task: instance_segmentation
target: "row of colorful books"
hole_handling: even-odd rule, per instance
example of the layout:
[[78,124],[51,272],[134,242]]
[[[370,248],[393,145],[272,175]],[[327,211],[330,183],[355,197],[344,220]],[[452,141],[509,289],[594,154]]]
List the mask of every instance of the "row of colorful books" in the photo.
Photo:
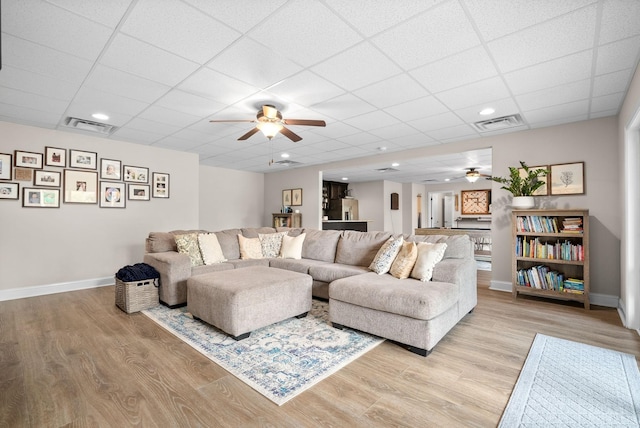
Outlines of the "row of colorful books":
[[528,269],[521,269],[517,271],[516,282],[519,286],[524,286],[539,289],[580,294],[584,294],[584,281],[579,279],[571,278],[565,280],[562,273],[552,270],[547,266],[539,265],[541,266],[534,266]]
[[525,257],[554,260],[584,261],[584,245],[575,243],[568,240],[563,241],[557,240],[555,243],[551,242],[541,242],[539,238],[531,239],[527,240],[519,236],[516,240],[515,254],[519,257]]
[[556,217],[538,216],[518,216],[516,226],[518,231],[523,232],[550,233],[558,233],[558,225]]

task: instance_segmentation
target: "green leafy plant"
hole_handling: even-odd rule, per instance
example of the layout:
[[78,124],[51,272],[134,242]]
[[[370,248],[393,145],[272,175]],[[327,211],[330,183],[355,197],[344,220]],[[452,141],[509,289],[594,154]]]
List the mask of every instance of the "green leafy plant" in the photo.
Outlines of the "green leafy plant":
[[512,196],[531,196],[539,188],[545,185],[545,181],[540,180],[540,177],[546,176],[549,172],[547,169],[541,168],[534,170],[530,168],[522,161],[520,161],[521,168],[525,171],[526,176],[522,177],[518,167],[509,167],[510,174],[509,177],[491,177],[492,180],[504,185],[501,188],[508,191],[514,195]]

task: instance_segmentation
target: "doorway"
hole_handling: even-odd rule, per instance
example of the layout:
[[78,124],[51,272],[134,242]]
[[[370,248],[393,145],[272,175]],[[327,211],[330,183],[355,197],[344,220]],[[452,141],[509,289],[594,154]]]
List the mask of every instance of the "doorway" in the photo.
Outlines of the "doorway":
[[429,192],[427,197],[428,215],[428,228],[450,228],[454,227],[455,216],[454,201],[454,195],[453,191],[445,191],[441,192]]

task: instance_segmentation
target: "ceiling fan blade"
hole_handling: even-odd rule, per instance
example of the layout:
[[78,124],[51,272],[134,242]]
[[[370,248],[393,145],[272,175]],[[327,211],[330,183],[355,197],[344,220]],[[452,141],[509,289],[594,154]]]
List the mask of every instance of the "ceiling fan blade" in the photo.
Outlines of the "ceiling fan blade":
[[278,110],[273,106],[269,105],[263,105],[262,109],[263,113],[264,116],[270,119],[276,119],[278,114]]
[[254,128],[245,134],[238,138],[238,141],[245,140],[249,138],[253,135],[259,131],[258,127]]
[[314,126],[326,127],[326,122],[323,120],[315,120],[295,119],[285,119],[284,122],[285,123],[289,125],[295,125]]
[[285,127],[283,127],[280,131],[280,133],[284,135],[288,138],[294,142],[298,142],[298,141],[302,140],[302,138],[290,130]]
[[246,119],[248,120],[210,120],[210,122],[230,122],[228,123],[235,122],[255,122],[257,121],[250,119]]

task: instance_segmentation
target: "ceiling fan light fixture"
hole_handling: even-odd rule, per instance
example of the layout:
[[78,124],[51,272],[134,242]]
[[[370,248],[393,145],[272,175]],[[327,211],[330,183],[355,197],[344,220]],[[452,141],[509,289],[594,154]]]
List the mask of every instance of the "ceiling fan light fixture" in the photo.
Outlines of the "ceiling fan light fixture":
[[473,183],[477,181],[480,177],[480,173],[477,171],[473,170],[466,172],[466,178],[469,182]]
[[260,122],[255,126],[270,140],[283,128],[282,124],[274,122]]

